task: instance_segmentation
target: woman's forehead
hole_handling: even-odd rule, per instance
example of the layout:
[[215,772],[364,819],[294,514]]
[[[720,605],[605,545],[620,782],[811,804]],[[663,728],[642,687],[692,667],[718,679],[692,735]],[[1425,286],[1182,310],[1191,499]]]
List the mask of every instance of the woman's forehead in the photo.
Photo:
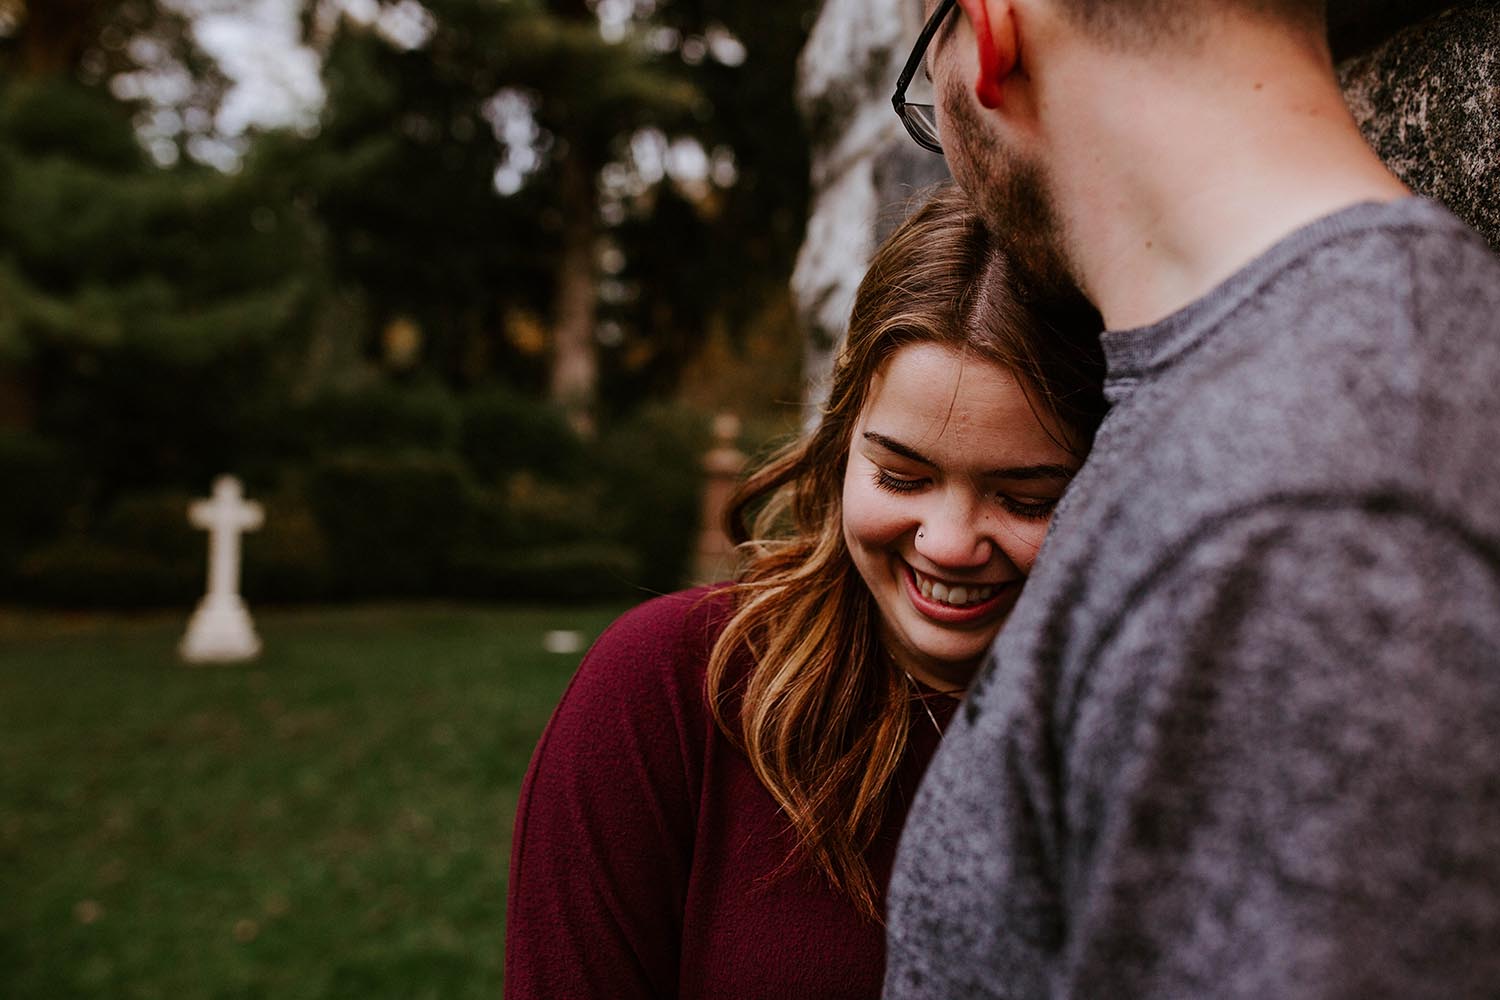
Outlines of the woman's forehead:
[[1053,453],[1060,450],[1041,423],[1032,400],[1013,372],[1001,365],[933,342],[903,346],[875,372],[860,422],[860,434],[872,432],[938,459],[945,456],[956,462],[990,462],[1020,454]]
[[1015,374],[1005,366],[947,345],[933,342],[920,342],[901,347],[882,362],[872,375],[866,404],[867,408],[935,408],[945,411],[984,409],[1025,394]]

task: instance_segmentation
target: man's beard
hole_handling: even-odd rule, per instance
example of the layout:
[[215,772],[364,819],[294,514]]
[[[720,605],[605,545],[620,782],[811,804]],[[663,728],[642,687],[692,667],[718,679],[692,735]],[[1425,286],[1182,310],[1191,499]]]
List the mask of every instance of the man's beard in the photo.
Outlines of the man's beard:
[[1036,293],[1045,298],[1071,298],[1079,294],[1079,287],[1043,165],[1001,145],[983,128],[960,85],[944,103],[949,128],[943,136],[945,146],[951,145],[947,160],[957,182],[966,191],[991,230],[991,235],[1010,257]]

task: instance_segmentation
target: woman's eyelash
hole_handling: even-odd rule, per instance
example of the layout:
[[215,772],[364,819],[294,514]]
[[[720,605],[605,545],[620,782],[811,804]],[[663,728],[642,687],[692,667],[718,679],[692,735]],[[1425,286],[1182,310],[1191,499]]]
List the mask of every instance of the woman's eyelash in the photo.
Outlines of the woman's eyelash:
[[1022,502],[1004,495],[996,497],[1001,507],[1009,513],[1019,517],[1037,520],[1043,520],[1051,516],[1058,502],[1056,499]]
[[917,479],[906,479],[895,476],[883,469],[876,468],[874,482],[877,488],[890,492],[900,494],[908,493],[918,490],[923,484],[925,480]]

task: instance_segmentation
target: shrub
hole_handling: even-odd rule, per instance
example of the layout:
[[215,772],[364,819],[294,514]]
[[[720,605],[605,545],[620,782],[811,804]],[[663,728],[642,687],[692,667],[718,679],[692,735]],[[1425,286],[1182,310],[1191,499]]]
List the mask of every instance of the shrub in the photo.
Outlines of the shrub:
[[596,541],[582,541],[569,544],[466,551],[454,557],[450,586],[456,596],[486,599],[512,599],[526,601],[578,601],[625,597],[635,591],[633,582],[640,577],[638,555],[622,545]]
[[[276,491],[251,490],[267,509],[267,522],[244,541],[243,587],[252,601],[452,594],[472,597],[547,600],[608,598],[680,587],[696,540],[702,491],[701,461],[709,440],[704,418],[690,410],[650,409],[589,443],[579,440],[556,409],[497,390],[471,397],[460,407],[439,390],[386,389],[322,399],[305,413],[318,416],[318,444],[340,442],[341,450],[316,453]],[[0,435],[0,594],[24,601],[95,606],[189,605],[203,593],[207,539],[187,522],[187,505],[204,490],[127,491],[98,517],[89,518],[87,482],[63,448],[31,435]],[[390,448],[392,441],[424,446]]]
[[207,533],[189,522],[189,508],[194,501],[201,498],[182,491],[161,490],[127,494],[119,498],[98,521],[92,534],[104,543],[130,551],[152,554],[169,563],[206,566]]
[[253,601],[294,602],[327,597],[330,589],[330,571],[327,542],[320,523],[303,491],[294,485],[266,496],[263,501],[267,516],[264,526],[245,540],[244,593]]
[[476,501],[467,471],[455,456],[409,451],[393,455],[349,454],[332,456],[315,463],[308,481],[308,498],[326,542],[333,587],[343,594],[358,596],[429,594],[439,584],[454,543],[467,536]]
[[468,397],[462,404],[462,453],[481,481],[496,482],[523,470],[541,478],[564,482],[576,482],[585,477],[588,470],[587,449],[559,408],[503,389],[491,389]]
[[202,583],[182,565],[176,565],[159,556],[79,535],[41,546],[23,558],[19,567],[17,597],[27,603],[75,607],[151,607],[173,605],[190,606],[196,592],[202,592]]
[[457,403],[447,391],[437,386],[404,387],[381,384],[354,391],[331,392],[317,398],[302,408],[299,421],[304,427],[305,446],[314,454],[366,451],[384,453],[405,450],[444,452],[455,450],[460,438],[461,420]]
[[79,497],[81,481],[59,445],[39,437],[18,433],[0,434],[0,512],[0,593],[12,590],[18,562],[26,552],[56,539],[69,513],[69,503]]
[[618,518],[605,512],[601,503],[602,484],[596,481],[569,485],[544,481],[524,472],[511,476],[503,486],[480,493],[469,531],[454,550],[447,590],[456,595],[484,599],[575,600],[623,596],[639,577],[639,554],[616,540]]
[[702,459],[709,442],[707,423],[699,413],[681,408],[650,408],[606,435],[596,444],[597,463],[609,500],[618,515],[617,540],[637,553],[640,565],[638,584],[649,591],[664,592],[682,586],[695,547],[701,513],[703,478]]
[[206,572],[206,541],[203,533],[192,528],[186,518],[190,496],[170,490],[122,496],[87,532],[77,532],[35,549],[22,559],[17,573],[18,597],[28,602],[76,606],[131,607],[189,605],[204,591]]
[[618,534],[619,514],[604,503],[605,484],[597,479],[571,485],[541,480],[523,472],[509,478],[502,487],[488,494],[489,502],[501,512],[497,520],[499,530],[492,540],[511,547],[561,544],[592,540],[601,541],[613,540]]

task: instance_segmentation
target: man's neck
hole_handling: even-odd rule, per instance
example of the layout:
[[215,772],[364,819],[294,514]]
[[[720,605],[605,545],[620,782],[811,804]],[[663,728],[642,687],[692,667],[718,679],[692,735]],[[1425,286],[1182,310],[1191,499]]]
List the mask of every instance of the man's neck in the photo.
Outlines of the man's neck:
[[1074,268],[1112,330],[1155,323],[1204,295],[1282,238],[1322,216],[1363,201],[1390,201],[1409,193],[1369,149],[1348,112],[1334,79],[1316,53],[1274,47],[1275,37],[1263,37],[1267,52],[1241,40],[1206,62],[1164,71],[1153,61],[1139,61],[1089,98],[1076,91],[1054,105],[1069,113],[1049,130],[1059,139],[1049,178]]

